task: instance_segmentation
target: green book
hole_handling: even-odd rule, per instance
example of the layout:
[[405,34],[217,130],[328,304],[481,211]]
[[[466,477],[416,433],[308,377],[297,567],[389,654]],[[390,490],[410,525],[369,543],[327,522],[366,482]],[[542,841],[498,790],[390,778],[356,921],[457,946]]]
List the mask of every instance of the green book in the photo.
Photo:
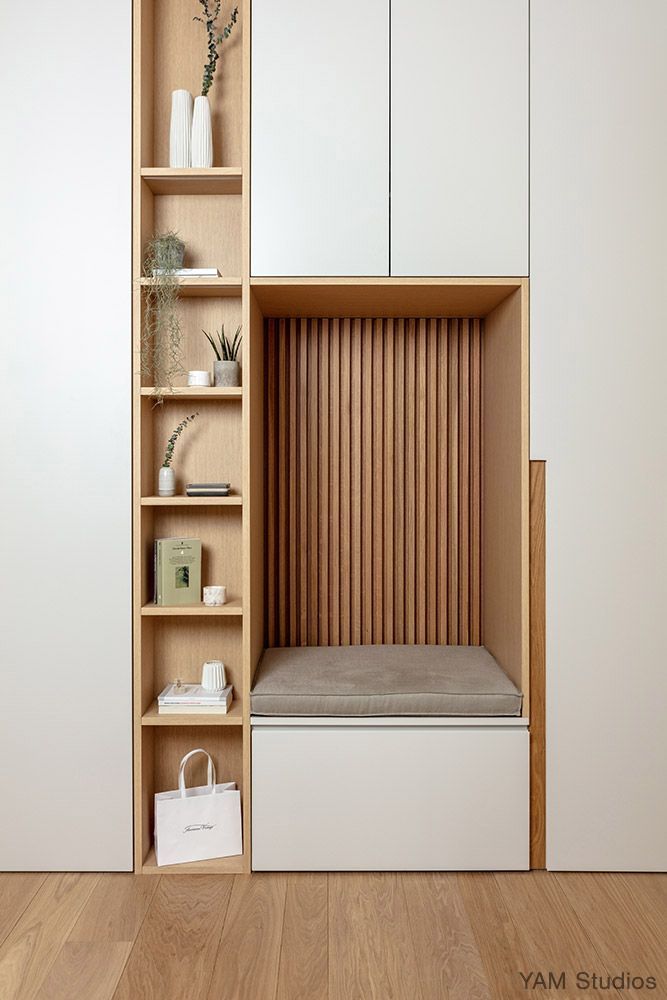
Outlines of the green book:
[[201,541],[197,539],[164,538],[154,540],[154,600],[157,605],[174,606],[200,604],[202,599],[201,582]]

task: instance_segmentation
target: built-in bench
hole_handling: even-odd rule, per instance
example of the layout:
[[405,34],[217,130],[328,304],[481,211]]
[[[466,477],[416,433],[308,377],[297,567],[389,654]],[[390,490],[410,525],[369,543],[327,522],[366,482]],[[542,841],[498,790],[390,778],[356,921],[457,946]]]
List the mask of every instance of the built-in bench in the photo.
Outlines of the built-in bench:
[[253,738],[253,868],[257,870],[472,870],[524,869],[528,867],[529,764],[527,720],[520,715],[522,695],[490,653],[480,646],[372,646],[274,648],[266,650],[256,673],[251,699]]

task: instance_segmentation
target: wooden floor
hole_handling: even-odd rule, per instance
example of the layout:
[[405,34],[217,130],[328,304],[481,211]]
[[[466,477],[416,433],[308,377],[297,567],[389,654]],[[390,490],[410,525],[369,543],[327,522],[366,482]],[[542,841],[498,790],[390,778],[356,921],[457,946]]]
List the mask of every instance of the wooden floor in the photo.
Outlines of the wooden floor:
[[[72,874],[0,874],[0,997],[4,1000],[43,998],[63,1000],[188,1000],[192,998],[227,1000],[431,1000],[496,998],[506,1000],[528,994],[546,997],[667,997],[667,875],[555,874],[536,872],[524,874],[321,874],[228,876],[151,876]],[[625,973],[657,979],[657,989],[578,990],[575,977],[579,971],[604,977]],[[548,981],[552,972],[552,989],[541,988],[538,972]],[[565,989],[555,988],[564,971]]]

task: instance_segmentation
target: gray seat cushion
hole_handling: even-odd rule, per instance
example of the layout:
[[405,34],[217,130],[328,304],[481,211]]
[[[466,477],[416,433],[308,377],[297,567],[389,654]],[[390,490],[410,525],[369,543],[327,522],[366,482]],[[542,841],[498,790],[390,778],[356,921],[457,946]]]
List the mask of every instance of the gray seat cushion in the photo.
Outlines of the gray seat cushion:
[[488,651],[479,646],[400,645],[360,645],[356,646],[270,648],[265,651],[257,671],[251,697],[252,714],[266,716],[520,716],[522,695]]

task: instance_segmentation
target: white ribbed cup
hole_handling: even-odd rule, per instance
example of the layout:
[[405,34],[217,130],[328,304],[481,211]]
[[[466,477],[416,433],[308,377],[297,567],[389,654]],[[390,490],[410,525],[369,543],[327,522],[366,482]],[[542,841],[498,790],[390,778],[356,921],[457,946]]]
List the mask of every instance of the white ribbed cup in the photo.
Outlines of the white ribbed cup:
[[187,90],[174,90],[172,94],[172,106],[171,110],[169,166],[181,168],[191,166],[191,144],[193,109],[193,101],[192,96]]
[[213,166],[213,147],[210,104],[207,97],[203,96],[195,97],[192,125],[191,148],[191,161],[193,167],[206,168]]

